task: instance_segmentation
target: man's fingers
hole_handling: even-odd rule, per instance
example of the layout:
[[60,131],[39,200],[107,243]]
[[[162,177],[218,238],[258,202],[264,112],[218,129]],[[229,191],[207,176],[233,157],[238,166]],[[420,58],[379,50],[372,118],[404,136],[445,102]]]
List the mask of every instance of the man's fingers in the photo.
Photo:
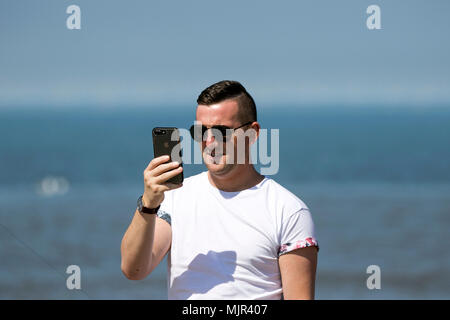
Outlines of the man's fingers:
[[180,164],[177,162],[169,162],[171,163],[164,164],[160,164],[159,166],[152,170],[152,175],[153,177],[157,177],[167,171],[177,168]]
[[145,170],[145,171],[150,170],[152,170],[161,164],[168,161],[170,158],[171,157],[167,155],[163,155],[163,156],[158,157],[151,160],[149,164]]
[[155,182],[158,184],[162,184],[164,183],[171,178],[177,175],[183,171],[183,167],[179,166],[178,168],[171,170],[167,172],[163,173],[155,178]]

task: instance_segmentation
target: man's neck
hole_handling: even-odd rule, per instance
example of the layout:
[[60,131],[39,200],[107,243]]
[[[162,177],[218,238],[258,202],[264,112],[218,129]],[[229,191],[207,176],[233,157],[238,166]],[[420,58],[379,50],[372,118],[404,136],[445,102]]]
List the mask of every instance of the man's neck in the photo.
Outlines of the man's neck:
[[220,190],[227,192],[236,192],[251,188],[261,182],[264,178],[264,176],[258,173],[251,164],[245,164],[237,166],[232,172],[225,175],[215,175],[208,171],[208,180],[212,185]]

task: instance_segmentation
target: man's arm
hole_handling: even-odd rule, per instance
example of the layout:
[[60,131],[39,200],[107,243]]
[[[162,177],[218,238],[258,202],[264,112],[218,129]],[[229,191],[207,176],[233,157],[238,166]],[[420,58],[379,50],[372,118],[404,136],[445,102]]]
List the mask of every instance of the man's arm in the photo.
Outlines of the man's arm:
[[136,210],[134,217],[123,238],[121,246],[122,262],[121,267],[122,271],[127,278],[131,280],[141,280],[148,276],[160,263],[170,248],[172,234],[171,227],[167,222],[153,214],[142,214]]
[[[172,235],[170,226],[167,222],[153,214],[141,213],[136,209],[133,219],[122,240],[121,247],[121,267],[122,271],[127,278],[133,280],[139,280],[144,278],[149,275],[160,262],[170,248]],[[144,171],[144,183],[145,189],[142,200],[144,206],[150,208],[156,208],[164,201],[164,192],[181,187],[181,185],[175,185],[165,182],[181,172],[182,168],[179,163],[174,162],[168,163],[164,163],[169,160],[170,156],[162,156],[152,160]]]
[[315,278],[317,262],[317,247],[306,247],[297,249],[282,255],[279,258],[279,264],[282,282],[283,294],[285,300],[310,300],[314,299],[315,285]]

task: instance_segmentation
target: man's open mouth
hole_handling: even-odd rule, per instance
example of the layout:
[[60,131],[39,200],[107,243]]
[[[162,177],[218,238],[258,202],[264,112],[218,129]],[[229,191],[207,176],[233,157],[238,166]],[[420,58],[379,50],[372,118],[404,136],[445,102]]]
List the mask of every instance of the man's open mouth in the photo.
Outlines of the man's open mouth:
[[217,164],[221,162],[221,158],[223,155],[223,153],[219,153],[215,151],[217,150],[212,149],[214,150],[205,150],[205,155],[210,158],[211,158],[212,161]]
[[223,155],[224,154],[216,153],[215,150],[212,151],[208,154],[212,157],[219,157]]
[[213,149],[206,149],[205,148],[204,153],[207,155],[214,158],[217,157],[219,157],[223,155],[223,152],[220,152],[220,153],[216,151],[216,148],[211,148]]

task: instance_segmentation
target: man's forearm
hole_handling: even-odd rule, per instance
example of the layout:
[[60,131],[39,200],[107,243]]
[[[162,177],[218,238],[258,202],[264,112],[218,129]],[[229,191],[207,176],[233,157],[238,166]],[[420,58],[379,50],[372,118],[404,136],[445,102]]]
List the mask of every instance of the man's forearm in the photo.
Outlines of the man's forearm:
[[149,273],[151,262],[152,249],[154,238],[156,214],[142,214],[136,210],[134,217],[122,240],[121,249],[121,255],[122,259],[121,266],[122,271],[128,279],[135,280],[139,280],[145,278]]

